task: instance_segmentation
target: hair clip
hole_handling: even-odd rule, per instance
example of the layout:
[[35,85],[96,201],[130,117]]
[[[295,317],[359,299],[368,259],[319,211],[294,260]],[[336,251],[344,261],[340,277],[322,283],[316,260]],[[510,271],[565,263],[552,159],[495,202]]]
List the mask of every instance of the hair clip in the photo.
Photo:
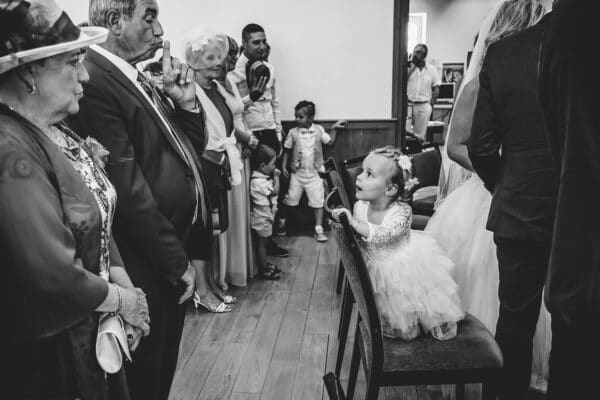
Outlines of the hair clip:
[[397,157],[397,163],[400,168],[406,171],[411,171],[412,169],[412,165],[411,161],[409,157],[405,155],[401,155]]

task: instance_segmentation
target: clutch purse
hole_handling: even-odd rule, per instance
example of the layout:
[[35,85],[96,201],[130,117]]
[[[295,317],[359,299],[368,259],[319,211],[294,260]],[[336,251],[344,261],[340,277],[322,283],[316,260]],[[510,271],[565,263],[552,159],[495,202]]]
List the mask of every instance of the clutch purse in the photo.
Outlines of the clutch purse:
[[100,316],[97,339],[96,340],[96,355],[99,365],[106,373],[115,374],[121,369],[123,361],[123,353],[127,360],[131,362],[131,357],[128,346],[123,321],[120,316],[112,313],[106,313]]

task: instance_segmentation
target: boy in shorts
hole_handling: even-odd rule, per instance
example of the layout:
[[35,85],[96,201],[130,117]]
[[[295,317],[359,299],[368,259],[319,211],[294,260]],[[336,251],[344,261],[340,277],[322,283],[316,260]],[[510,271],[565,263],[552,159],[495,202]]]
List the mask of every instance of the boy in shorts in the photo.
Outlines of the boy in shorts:
[[[282,173],[285,178],[289,178],[289,188],[283,202],[284,206],[281,211],[277,226],[277,235],[285,235],[286,212],[285,207],[294,207],[298,205],[303,192],[307,194],[309,205],[314,211],[315,222],[314,235],[317,241],[326,243],[327,237],[324,233],[322,225],[324,198],[324,187],[323,182],[318,173],[322,169],[324,161],[323,156],[323,145],[333,145],[337,134],[337,129],[345,127],[346,122],[342,120],[338,121],[332,126],[331,134],[327,133],[321,125],[314,124],[315,106],[313,102],[302,100],[295,106],[295,115],[297,127],[291,129],[288,134],[284,143],[285,152],[283,158]],[[288,166],[291,171],[291,176],[288,170]]]

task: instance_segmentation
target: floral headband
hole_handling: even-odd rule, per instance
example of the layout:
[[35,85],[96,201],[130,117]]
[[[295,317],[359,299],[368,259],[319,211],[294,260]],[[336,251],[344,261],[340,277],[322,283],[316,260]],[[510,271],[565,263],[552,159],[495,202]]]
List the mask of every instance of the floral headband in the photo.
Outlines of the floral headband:
[[420,181],[416,178],[412,177],[412,163],[410,157],[403,154],[394,157],[396,158],[396,162],[399,168],[403,171],[404,175],[407,179],[405,179],[405,183],[404,188],[407,191],[411,191],[413,187],[417,185]]

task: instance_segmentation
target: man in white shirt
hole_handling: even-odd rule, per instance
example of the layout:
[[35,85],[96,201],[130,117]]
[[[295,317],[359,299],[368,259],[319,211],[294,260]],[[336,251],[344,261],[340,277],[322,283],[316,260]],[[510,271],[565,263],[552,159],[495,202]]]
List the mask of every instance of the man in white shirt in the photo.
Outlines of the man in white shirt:
[[[244,51],[237,61],[235,69],[229,73],[232,80],[237,84],[245,106],[244,119],[247,126],[259,140],[260,143],[272,147],[279,156],[281,152],[282,132],[279,104],[275,87],[276,81],[273,65],[266,61],[268,46],[265,31],[259,24],[247,24],[242,31],[242,38]],[[270,77],[268,81],[257,81],[252,87],[248,87],[246,79],[246,68],[248,63],[259,60],[263,61],[270,71]]]
[[433,106],[437,99],[441,82],[440,74],[434,66],[426,62],[428,51],[426,44],[419,44],[415,46],[409,66],[407,88],[407,95],[409,103],[409,114],[412,109],[412,127],[414,135],[423,141],[425,141],[428,123],[431,117]]

